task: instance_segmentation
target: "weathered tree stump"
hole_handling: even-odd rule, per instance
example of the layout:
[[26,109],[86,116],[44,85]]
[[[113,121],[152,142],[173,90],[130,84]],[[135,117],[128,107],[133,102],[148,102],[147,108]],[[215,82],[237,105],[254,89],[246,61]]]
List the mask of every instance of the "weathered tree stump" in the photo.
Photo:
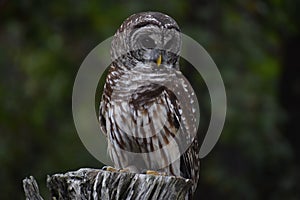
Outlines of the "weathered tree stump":
[[42,200],[44,199],[40,196],[38,186],[36,180],[35,181],[34,177],[30,176],[30,178],[27,178],[23,180],[23,187],[25,192],[26,200]]
[[[57,174],[47,177],[47,187],[49,188],[52,199],[84,199],[91,200],[89,199],[114,200],[142,200],[140,199],[147,200],[153,199],[164,200],[178,200],[185,199],[185,197],[192,185],[191,180],[185,179],[180,177],[164,176],[158,176],[141,174],[117,172],[113,172],[97,169],[84,168],[73,172],[68,172],[64,174]],[[26,197],[26,199],[40,200],[44,199],[40,196],[37,184],[33,177],[23,179],[23,185]]]

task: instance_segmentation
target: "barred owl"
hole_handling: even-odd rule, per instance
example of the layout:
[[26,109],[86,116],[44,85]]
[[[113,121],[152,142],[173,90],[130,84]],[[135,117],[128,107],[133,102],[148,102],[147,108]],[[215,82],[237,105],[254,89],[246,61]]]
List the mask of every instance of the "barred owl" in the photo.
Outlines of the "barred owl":
[[145,12],[143,13],[135,14],[126,19],[113,37],[111,49],[112,64],[109,68],[100,104],[99,115],[100,125],[108,140],[108,152],[116,168],[125,169],[138,173],[148,170],[152,170],[171,175],[187,178],[193,181],[192,194],[195,190],[199,176],[199,167],[200,163],[198,141],[196,135],[197,130],[196,107],[196,96],[188,81],[179,70],[179,55],[181,47],[181,36],[179,27],[174,19],[164,14],[156,12]]

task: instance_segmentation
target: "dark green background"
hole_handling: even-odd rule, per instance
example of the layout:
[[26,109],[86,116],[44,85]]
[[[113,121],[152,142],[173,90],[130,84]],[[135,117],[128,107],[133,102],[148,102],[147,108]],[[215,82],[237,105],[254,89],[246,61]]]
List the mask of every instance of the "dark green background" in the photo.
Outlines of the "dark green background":
[[[86,167],[101,167],[102,165],[87,152],[76,133],[72,118],[71,101],[73,82],[82,61],[93,48],[116,31],[124,19],[134,13],[145,11],[160,11],[170,15],[177,21],[183,32],[198,41],[210,54],[219,68],[225,84],[228,100],[227,120],[221,137],[213,151],[202,161],[200,182],[197,194],[199,199],[300,199],[299,151],[300,79],[298,74],[300,37],[299,28],[299,0],[272,0],[264,1],[256,0],[203,1],[188,0],[160,1],[156,0],[146,1],[60,1],[0,0],[0,199],[24,199],[22,188],[22,178],[32,175],[37,178],[43,194],[47,196],[45,183],[46,175]],[[203,86],[200,100],[204,113],[201,117],[204,122],[203,131],[209,117],[209,102],[207,92]],[[196,84],[203,85],[200,78],[187,73],[189,79]]]

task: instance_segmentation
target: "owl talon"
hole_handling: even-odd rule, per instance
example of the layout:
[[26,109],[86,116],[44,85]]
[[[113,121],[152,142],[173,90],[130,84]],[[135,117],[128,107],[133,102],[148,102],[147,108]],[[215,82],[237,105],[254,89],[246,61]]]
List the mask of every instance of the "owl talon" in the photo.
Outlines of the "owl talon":
[[110,166],[105,166],[101,169],[108,171],[113,172],[118,172],[119,170]]
[[161,176],[165,176],[168,175],[164,172],[160,172],[151,170],[147,170],[146,173],[148,175]]
[[131,171],[127,168],[123,168],[125,169],[120,169],[119,172],[122,173],[129,173]]

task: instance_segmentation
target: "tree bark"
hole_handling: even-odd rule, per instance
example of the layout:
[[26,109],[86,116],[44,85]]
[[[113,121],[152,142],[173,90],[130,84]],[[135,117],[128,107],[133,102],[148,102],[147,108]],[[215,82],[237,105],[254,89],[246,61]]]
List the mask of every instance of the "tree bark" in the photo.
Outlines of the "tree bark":
[[30,176],[30,178],[27,178],[23,180],[23,187],[25,192],[26,200],[42,200],[44,199],[40,196],[39,191],[39,190],[36,180],[33,178],[35,177]]
[[[179,177],[165,176],[160,176],[119,172],[114,172],[97,169],[84,168],[73,172],[68,172],[64,174],[57,174],[47,177],[47,187],[49,188],[52,199],[86,199],[117,200],[142,200],[140,199],[147,200],[153,199],[164,200],[180,200],[185,199],[185,197],[192,185],[191,180]],[[26,197],[26,199],[40,200],[44,199],[40,196],[37,184],[33,177],[23,179],[23,185]]]

